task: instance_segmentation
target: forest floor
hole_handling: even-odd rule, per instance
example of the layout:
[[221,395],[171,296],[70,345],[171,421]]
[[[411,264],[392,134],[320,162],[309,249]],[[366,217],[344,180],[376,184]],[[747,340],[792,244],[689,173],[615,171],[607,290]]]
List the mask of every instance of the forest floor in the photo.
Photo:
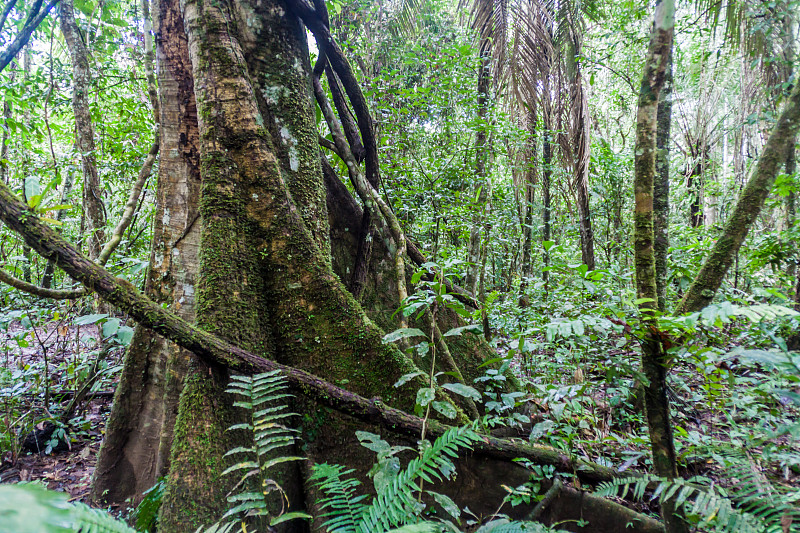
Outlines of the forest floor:
[[[71,499],[86,501],[123,354],[122,346],[109,350],[94,388],[100,395],[84,400],[69,420],[59,420],[57,427],[69,427],[68,445],[49,436],[39,439],[39,453],[22,445],[23,437],[48,428],[43,424],[57,417],[91,369],[99,351],[98,339],[108,332],[106,324],[117,319],[109,318],[86,325],[75,325],[74,314],[55,314],[37,324],[10,317],[0,337],[0,419],[5,427],[0,429],[0,483],[40,481],[52,489],[68,493]],[[514,350],[511,367],[529,383],[529,393],[524,399],[531,409],[530,439],[622,471],[647,471],[649,464],[649,441],[639,407],[631,397],[630,369],[638,364],[637,344],[614,332],[601,341],[584,346],[547,341],[543,334],[529,336],[536,349],[523,355]],[[701,351],[696,358],[675,364],[672,398],[677,441],[684,477],[705,476],[712,485],[729,486],[736,482],[719,462],[712,459],[714,451],[740,448],[760,475],[800,494],[800,447],[790,431],[771,439],[763,437],[780,424],[796,424],[798,407],[770,390],[785,383],[758,366],[746,365],[730,353],[735,341],[716,351]],[[501,337],[497,342],[500,357],[510,354],[515,340]],[[49,383],[48,402],[45,406],[45,383]],[[635,508],[647,512],[647,504]],[[768,449],[770,457],[761,456]]]
[[[108,372],[105,378],[98,381],[99,394],[88,393],[69,421],[58,420],[58,415],[69,402],[76,388],[90,368],[90,358],[97,356],[96,344],[100,333],[97,325],[69,326],[63,321],[54,321],[36,329],[28,322],[24,328],[20,321],[12,321],[1,334],[0,368],[12,379],[12,386],[0,389],[0,418],[4,426],[0,443],[0,483],[39,481],[51,489],[68,493],[71,500],[88,501],[90,485],[110,408],[116,379],[114,369],[120,363],[122,348],[112,350],[106,360]],[[46,394],[51,398],[45,405],[43,387],[45,378],[52,384]],[[59,439],[58,428],[68,425],[68,437]]]

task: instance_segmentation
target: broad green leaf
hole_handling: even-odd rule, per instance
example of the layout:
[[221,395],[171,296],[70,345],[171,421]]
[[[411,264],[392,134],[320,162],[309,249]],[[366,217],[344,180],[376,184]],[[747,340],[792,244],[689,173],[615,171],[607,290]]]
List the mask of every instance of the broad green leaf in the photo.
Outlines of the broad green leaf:
[[445,337],[456,336],[460,336],[463,332],[482,333],[482,326],[474,324],[471,325],[469,325],[453,328],[447,331],[443,336]]
[[533,441],[537,440],[543,437],[549,433],[551,429],[555,426],[555,422],[551,420],[545,420],[538,423],[532,428],[530,436],[530,440]]
[[121,321],[117,318],[110,318],[102,324],[102,337],[106,338],[110,337],[116,334],[120,327],[120,323]]
[[117,341],[124,346],[128,346],[133,338],[134,330],[133,328],[126,326],[121,326],[118,330],[116,334]]
[[421,407],[425,407],[434,399],[435,395],[435,390],[431,387],[426,387],[418,390],[416,399],[416,403]]
[[420,371],[417,372],[409,373],[402,376],[392,385],[396,388],[398,388],[415,378],[419,376],[424,375],[424,373]]
[[480,401],[481,399],[480,393],[474,388],[470,386],[460,383],[447,383],[442,385],[442,389],[443,388],[450,391],[465,397],[473,399],[475,401]]
[[391,446],[388,442],[382,439],[379,435],[364,431],[356,431],[356,435],[359,440],[361,445],[370,450],[377,453],[384,452],[390,450]]
[[438,401],[434,401],[430,404],[435,410],[444,416],[450,419],[454,419],[457,415],[457,410],[451,403],[447,402]]
[[383,343],[388,344],[403,339],[411,337],[420,336],[424,337],[426,336],[424,332],[416,328],[401,328],[387,334],[383,338]]
[[449,497],[443,494],[433,491],[425,491],[430,495],[431,495],[438,504],[452,517],[457,520],[460,519],[461,511],[457,504]]
[[104,313],[102,314],[94,314],[86,315],[76,318],[73,322],[74,325],[89,325],[97,323],[97,322],[106,318],[110,315]]

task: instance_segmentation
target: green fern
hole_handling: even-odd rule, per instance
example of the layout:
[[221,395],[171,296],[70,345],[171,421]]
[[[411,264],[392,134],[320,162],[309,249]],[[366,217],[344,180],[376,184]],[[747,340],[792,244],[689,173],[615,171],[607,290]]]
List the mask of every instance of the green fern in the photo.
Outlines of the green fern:
[[331,510],[323,514],[321,518],[329,518],[325,523],[325,527],[332,532],[353,532],[357,529],[361,516],[367,507],[363,502],[367,495],[355,495],[355,490],[361,483],[354,478],[341,478],[353,474],[354,469],[347,469],[340,465],[317,464],[314,468],[310,481],[315,483],[320,491],[326,495],[318,501],[321,510]]
[[[287,421],[296,415],[288,411],[286,403],[292,396],[285,392],[287,388],[286,380],[278,370],[252,376],[232,376],[227,392],[243,397],[233,405],[249,412],[249,421],[231,426],[228,431],[247,431],[252,437],[252,445],[237,447],[228,451],[225,456],[236,457],[238,462],[224,471],[223,475],[238,473],[241,477],[234,490],[241,490],[228,496],[228,502],[235,505],[222,517],[223,521],[232,517],[262,516],[269,517],[271,526],[296,518],[311,518],[307,514],[294,512],[271,516],[269,494],[278,491],[283,499],[283,492],[279,485],[268,477],[270,472],[277,465],[303,459],[302,457],[282,455],[275,452],[294,447],[297,430],[287,426]],[[260,485],[257,490],[247,490],[253,480],[258,480]]]
[[[600,484],[594,494],[600,496],[618,496],[624,498],[630,493],[635,500],[642,500],[649,486],[656,485],[651,499],[674,499],[676,505],[682,507],[688,518],[694,518],[699,526],[718,531],[744,533],[776,533],[784,531],[781,521],[784,516],[792,518],[794,523],[800,523],[800,511],[792,506],[780,501],[772,485],[752,469],[744,469],[741,464],[729,471],[739,480],[734,493],[728,494],[718,486],[704,487],[682,479],[670,480],[652,475],[620,478]],[[789,531],[800,531],[800,526],[795,526]],[[769,486],[770,490],[765,490],[765,486]]]
[[325,495],[319,502],[321,509],[329,511],[322,517],[328,519],[323,526],[333,533],[382,533],[399,527],[398,531],[438,531],[442,525],[434,522],[420,522],[421,505],[417,500],[420,489],[419,480],[431,483],[441,480],[453,471],[452,459],[458,457],[458,448],[468,448],[480,438],[470,426],[450,429],[428,446],[400,472],[382,486],[369,506],[363,503],[364,495],[355,496],[355,491],[361,482],[352,478],[342,478],[354,472],[335,465],[315,465],[311,479]]
[[48,490],[38,484],[19,484],[0,486],[0,531],[20,533],[36,532],[63,533],[136,533],[126,523],[114,517],[104,510],[94,509],[84,504],[68,502],[66,494]]
[[416,480],[421,479],[429,483],[442,480],[439,470],[448,472],[452,470],[452,462],[450,458],[458,458],[458,448],[471,448],[471,444],[481,438],[468,426],[449,429],[429,446],[389,483],[380,491],[362,517],[362,532],[384,531],[401,524],[410,511],[414,512],[418,506],[415,492],[420,491]]
[[143,493],[144,497],[140,503],[131,514],[130,518],[138,530],[143,531],[155,531],[158,520],[158,513],[163,499],[163,495],[166,487],[166,478],[162,476],[157,481],[152,487]]

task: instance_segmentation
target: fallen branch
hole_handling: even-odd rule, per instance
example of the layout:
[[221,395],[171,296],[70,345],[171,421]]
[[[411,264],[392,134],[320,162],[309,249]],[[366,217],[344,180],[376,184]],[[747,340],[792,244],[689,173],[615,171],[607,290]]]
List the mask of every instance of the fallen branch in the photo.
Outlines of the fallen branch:
[[[249,374],[280,370],[292,386],[320,404],[345,413],[359,420],[382,427],[396,433],[420,437],[424,420],[384,404],[380,398],[368,399],[343,389],[307,372],[262,358],[229,343],[182,320],[142,294],[129,282],[117,278],[74,248],[50,227],[46,225],[4,184],[0,183],[0,218],[42,256],[53,261],[69,275],[106,300],[126,312],[141,325],[167,338],[211,364],[224,366],[235,371]],[[618,475],[613,469],[582,460],[572,458],[552,448],[529,444],[523,441],[485,436],[475,449],[476,454],[497,459],[508,460],[523,457],[537,464],[554,465],[559,471],[574,473],[583,481],[594,482],[612,479]],[[434,437],[442,434],[449,426],[430,420],[428,433]]]

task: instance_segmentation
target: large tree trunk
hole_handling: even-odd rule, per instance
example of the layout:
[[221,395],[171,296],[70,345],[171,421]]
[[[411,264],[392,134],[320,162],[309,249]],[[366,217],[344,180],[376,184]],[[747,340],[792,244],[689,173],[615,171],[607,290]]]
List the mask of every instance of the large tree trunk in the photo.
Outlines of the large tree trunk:
[[[236,2],[224,6],[202,0],[182,3],[199,117],[202,200],[201,274],[197,320],[205,329],[251,348],[255,353],[309,370],[332,381],[347,380],[355,391],[410,409],[414,404],[413,386],[398,390],[390,386],[398,377],[416,369],[412,361],[381,341],[382,332],[371,322],[331,270],[327,223],[311,97],[310,74],[304,29],[286,7],[277,2]],[[187,531],[219,518],[225,509],[222,453],[229,447],[224,431],[230,419],[223,399],[217,396],[224,373],[211,368],[212,372],[195,372],[182,395],[172,451],[171,467],[160,518],[162,531]],[[307,453],[324,446],[341,448],[341,440],[352,440],[349,428],[339,423],[310,445]],[[301,481],[284,475],[281,480],[296,498],[291,505],[303,505],[294,489]]]
[[[155,11],[155,32],[162,36],[158,41],[158,88],[160,95],[160,158],[152,248],[145,292],[157,302],[167,304],[172,311],[185,320],[194,322],[200,227],[198,207],[200,184],[199,136],[190,61],[183,30],[183,21],[174,2],[162,1]],[[130,498],[136,504],[142,497],[142,493],[167,473],[173,431],[178,405],[191,354],[147,329],[138,326],[128,350],[94,477],[93,498],[121,504]]]

